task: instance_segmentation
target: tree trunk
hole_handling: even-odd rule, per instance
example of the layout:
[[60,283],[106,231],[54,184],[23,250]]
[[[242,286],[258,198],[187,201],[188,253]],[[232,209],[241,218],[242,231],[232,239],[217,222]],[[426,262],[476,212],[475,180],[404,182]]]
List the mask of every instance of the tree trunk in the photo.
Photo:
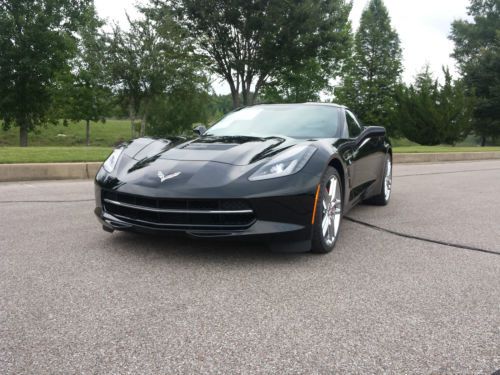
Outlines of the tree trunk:
[[90,146],[90,120],[87,119],[86,122],[86,146]]
[[254,105],[257,98],[260,90],[265,81],[265,76],[260,76],[255,86],[253,96],[252,94],[251,101],[250,105]]
[[27,147],[28,145],[28,128],[29,128],[28,124],[26,120],[23,120],[19,122],[20,136],[20,146],[23,147]]
[[131,103],[129,106],[129,117],[131,124],[131,139],[135,138],[135,112],[133,109],[133,107]]
[[255,96],[251,91],[251,85],[253,78],[251,75],[246,77],[248,78],[245,81],[242,76],[242,91],[244,103],[245,106],[252,105],[253,105],[255,100]]
[[141,119],[140,135],[142,138],[145,134],[146,126],[146,114],[144,114]]
[[246,89],[244,84],[242,88],[243,105],[246,106],[249,104],[249,94]]
[[235,83],[230,71],[229,70],[225,76],[226,80],[229,85],[231,92],[233,109],[240,107],[239,87],[240,85],[239,78],[237,75],[237,82]]
[[237,91],[232,89],[231,92],[233,107],[233,109],[240,107],[240,101],[239,92]]
[[486,144],[486,138],[485,136],[481,136],[481,147],[484,147]]

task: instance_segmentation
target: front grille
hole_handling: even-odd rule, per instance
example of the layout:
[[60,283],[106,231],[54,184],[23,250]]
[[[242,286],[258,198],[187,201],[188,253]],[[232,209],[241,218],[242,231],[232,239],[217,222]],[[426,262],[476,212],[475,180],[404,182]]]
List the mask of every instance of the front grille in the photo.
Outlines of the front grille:
[[158,199],[103,190],[102,195],[103,210],[122,220],[130,223],[157,229],[199,229],[222,230],[235,230],[248,228],[255,220],[254,213],[247,201],[234,199],[176,199],[164,198]]

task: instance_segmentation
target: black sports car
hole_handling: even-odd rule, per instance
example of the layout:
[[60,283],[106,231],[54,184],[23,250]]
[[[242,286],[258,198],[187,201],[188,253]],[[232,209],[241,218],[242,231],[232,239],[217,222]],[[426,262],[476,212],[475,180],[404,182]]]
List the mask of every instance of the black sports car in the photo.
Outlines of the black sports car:
[[374,204],[386,205],[390,198],[392,178],[392,150],[384,128],[377,126],[362,127],[354,115],[345,107],[332,104],[308,103],[304,104],[259,105],[238,109],[228,114],[207,130],[202,126],[195,129],[199,136],[189,140],[180,137],[165,139],[139,138],[117,148],[103,164],[95,179],[96,208],[95,212],[106,231],[121,230],[151,233],[182,232],[197,238],[225,238],[256,239],[267,242],[275,251],[310,251],[324,253],[331,251],[337,241],[343,214],[359,202],[368,200]]

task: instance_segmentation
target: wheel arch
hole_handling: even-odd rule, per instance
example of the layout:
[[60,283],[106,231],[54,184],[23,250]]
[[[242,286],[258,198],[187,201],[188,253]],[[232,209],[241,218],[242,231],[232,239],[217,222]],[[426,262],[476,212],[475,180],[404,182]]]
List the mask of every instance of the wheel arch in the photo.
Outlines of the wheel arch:
[[345,172],[344,166],[340,160],[336,158],[332,158],[334,159],[331,159],[328,165],[336,169],[340,176],[344,195],[347,189],[346,183]]

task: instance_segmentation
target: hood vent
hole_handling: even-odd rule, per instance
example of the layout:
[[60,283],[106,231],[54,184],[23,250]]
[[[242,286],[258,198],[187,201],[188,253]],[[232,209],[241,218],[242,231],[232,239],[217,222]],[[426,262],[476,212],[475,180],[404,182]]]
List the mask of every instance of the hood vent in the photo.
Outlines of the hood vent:
[[230,149],[237,146],[237,144],[211,143],[190,143],[184,147],[184,149],[191,150],[215,150],[222,151]]

